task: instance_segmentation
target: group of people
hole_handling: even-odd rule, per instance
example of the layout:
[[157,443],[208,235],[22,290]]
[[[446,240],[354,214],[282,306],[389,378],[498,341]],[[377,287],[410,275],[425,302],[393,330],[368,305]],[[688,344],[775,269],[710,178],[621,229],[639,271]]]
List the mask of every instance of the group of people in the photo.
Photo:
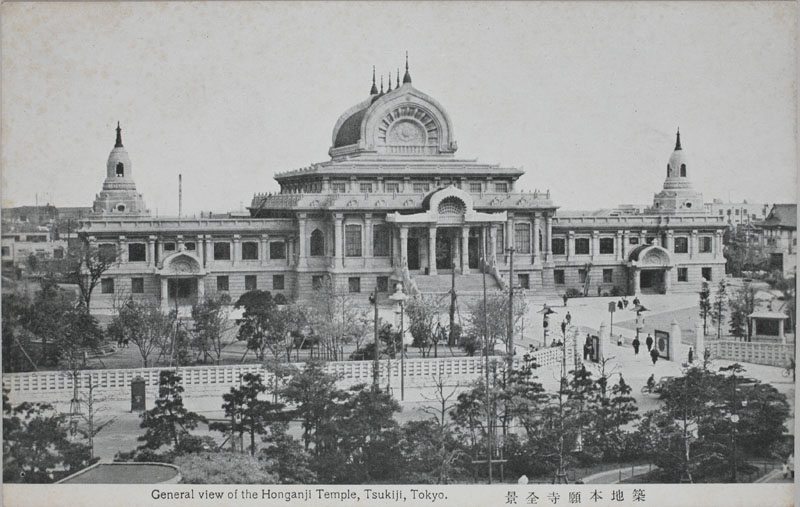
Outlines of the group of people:
[[[659,353],[656,347],[654,347],[654,340],[650,333],[648,333],[645,342],[647,349],[653,364],[656,364],[659,356]],[[638,332],[632,343],[635,355],[638,355],[641,344],[639,338]]]

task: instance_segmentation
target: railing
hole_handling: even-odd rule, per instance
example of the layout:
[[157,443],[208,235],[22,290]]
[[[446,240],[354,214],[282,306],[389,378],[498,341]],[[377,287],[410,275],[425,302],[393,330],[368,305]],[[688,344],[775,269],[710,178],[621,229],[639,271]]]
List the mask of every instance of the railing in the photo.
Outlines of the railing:
[[[259,364],[226,366],[197,366],[177,368],[183,387],[210,385],[228,386],[239,383],[241,376],[247,373],[261,374],[267,384],[273,377]],[[485,358],[477,356],[473,357],[405,359],[405,378],[429,378],[433,375],[456,376],[482,375]],[[3,386],[13,392],[67,391],[73,389],[73,378],[68,372],[58,371],[41,372],[13,373],[3,375]],[[93,385],[99,389],[128,389],[135,377],[141,377],[148,386],[157,386],[160,371],[171,368],[157,367],[153,368],[97,370],[82,370],[79,376],[80,384],[88,385],[87,377],[91,377]],[[329,362],[325,364],[325,371],[338,377],[343,381],[356,382],[370,382],[373,374],[373,360]],[[540,367],[561,364],[561,348],[548,348],[532,353]],[[400,359],[395,359],[388,362],[392,376],[399,376]],[[387,361],[380,361],[382,376],[386,374]],[[519,365],[521,358],[516,356],[514,364]],[[295,363],[296,367],[303,368],[305,363]],[[498,356],[492,356],[491,360],[503,360]]]
[[706,346],[711,353],[713,358],[746,362],[756,364],[779,366],[786,366],[791,359],[795,357],[795,346],[792,344],[736,341],[726,340],[710,340],[706,342]]

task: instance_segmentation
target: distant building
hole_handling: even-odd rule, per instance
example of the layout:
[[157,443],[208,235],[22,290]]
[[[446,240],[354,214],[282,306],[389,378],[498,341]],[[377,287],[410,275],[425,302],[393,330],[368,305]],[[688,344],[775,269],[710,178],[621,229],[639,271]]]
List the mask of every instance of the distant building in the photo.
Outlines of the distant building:
[[765,220],[754,225],[760,236],[760,244],[770,256],[770,264],[771,268],[782,272],[786,277],[796,273],[797,241],[797,232],[796,228],[797,218],[797,204],[773,204]]
[[[407,70],[401,84],[379,91],[374,82],[368,96],[342,114],[333,128],[330,160],[275,175],[280,193],[255,195],[247,215],[235,212],[223,217],[155,217],[149,214],[131,176],[131,162],[123,146],[119,126],[115,146],[110,154],[103,189],[82,229],[96,246],[121,252],[120,263],[108,272],[92,301],[95,310],[107,309],[121,298],[152,298],[166,308],[187,305],[214,292],[227,292],[234,300],[247,290],[262,289],[306,301],[327,277],[358,299],[376,290],[380,302],[387,302],[394,282],[403,282],[407,293],[447,293],[453,271],[457,276],[457,287],[477,293],[482,286],[481,270],[486,270],[490,291],[514,285],[542,297],[556,297],[571,289],[594,295],[615,292],[620,294],[697,292],[703,279],[716,280],[725,275],[721,238],[726,226],[722,218],[704,212],[702,195],[694,190],[688,178],[688,161],[678,138],[668,162],[663,187],[653,198],[653,204],[635,215],[610,212],[571,213],[560,211],[548,191],[523,191],[516,188],[522,169],[456,158],[457,147],[449,114],[439,102],[413,86]],[[509,276],[513,257],[513,280]]]
[[731,227],[762,221],[766,218],[769,209],[769,205],[761,203],[751,203],[746,200],[739,202],[724,202],[723,200],[714,198],[712,202],[704,204],[706,211],[712,215],[723,217],[726,223]]

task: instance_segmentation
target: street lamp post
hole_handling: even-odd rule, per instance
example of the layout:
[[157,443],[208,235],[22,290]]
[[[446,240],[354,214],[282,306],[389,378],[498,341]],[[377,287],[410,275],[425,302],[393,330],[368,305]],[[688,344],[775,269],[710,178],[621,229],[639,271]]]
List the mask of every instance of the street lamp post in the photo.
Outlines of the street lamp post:
[[399,305],[400,321],[400,330],[401,344],[400,357],[401,365],[400,380],[401,384],[400,388],[401,394],[401,401],[404,401],[404,365],[405,345],[404,322],[404,304],[408,297],[403,291],[402,285],[398,282],[395,293],[390,296],[390,299],[394,301]]
[[508,369],[510,372],[513,367],[514,351],[513,308],[514,278],[513,264],[515,248],[512,246],[507,249],[509,253],[509,296],[508,319],[507,341],[508,343]]

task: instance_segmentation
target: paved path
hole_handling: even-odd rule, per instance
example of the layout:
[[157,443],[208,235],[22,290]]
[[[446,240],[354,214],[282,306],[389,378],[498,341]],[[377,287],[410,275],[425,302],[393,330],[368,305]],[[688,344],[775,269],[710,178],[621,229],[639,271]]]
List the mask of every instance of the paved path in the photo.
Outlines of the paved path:
[[645,473],[653,468],[649,465],[638,465],[633,468],[633,474],[631,467],[627,467],[610,470],[591,475],[584,478],[582,480],[584,484],[616,484],[623,480],[631,477],[635,475],[640,475]]

